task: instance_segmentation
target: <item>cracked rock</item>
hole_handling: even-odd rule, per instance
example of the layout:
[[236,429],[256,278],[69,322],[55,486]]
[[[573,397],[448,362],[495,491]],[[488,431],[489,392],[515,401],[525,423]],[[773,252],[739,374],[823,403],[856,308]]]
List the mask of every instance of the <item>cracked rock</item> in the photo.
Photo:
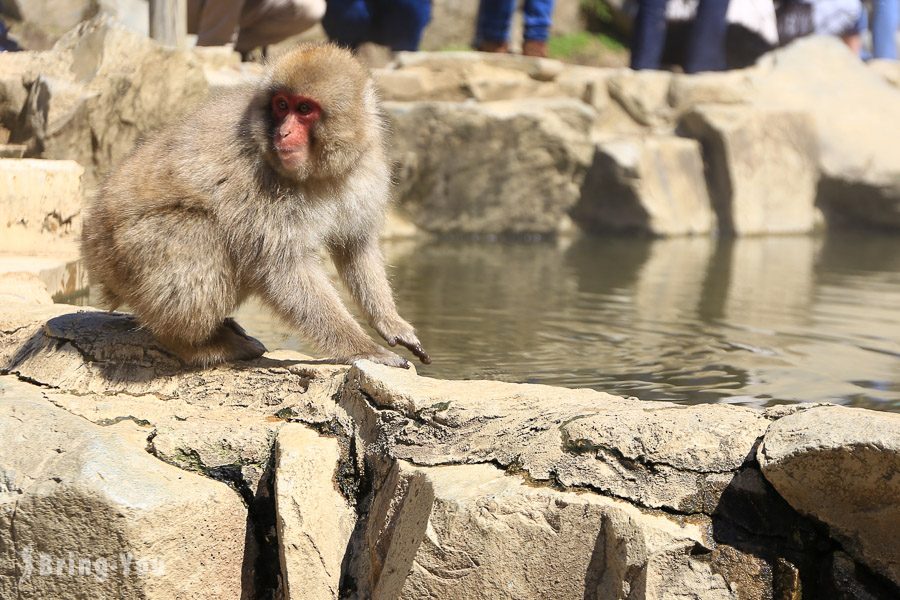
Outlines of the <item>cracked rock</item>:
[[759,450],[759,459],[763,473],[776,489],[794,508],[827,524],[835,536],[855,559],[900,585],[900,467],[900,415],[833,406],[820,406],[783,417],[771,425]]
[[375,598],[451,598],[458,599],[495,598],[685,598],[723,599],[738,598],[710,561],[699,555],[707,552],[703,522],[678,524],[665,517],[645,514],[631,504],[592,494],[575,493],[528,485],[525,481],[491,465],[466,465],[419,467],[398,460],[387,477],[368,516],[366,535],[370,550],[363,558],[360,595]]
[[355,511],[336,488],[335,476],[341,456],[338,440],[322,436],[304,425],[291,423],[284,426],[279,432],[275,454],[275,494],[279,550],[286,600],[324,600],[338,597],[343,562],[356,521]]
[[0,541],[0,597],[25,599],[68,598],[238,598],[241,594],[241,575],[246,529],[246,508],[238,495],[223,484],[180,470],[155,459],[126,435],[100,427],[47,403],[38,389],[6,377],[0,378]]
[[589,390],[576,390],[498,382],[450,382],[431,379],[369,363],[358,363],[349,374],[351,385],[371,401],[377,412],[369,418],[378,420],[366,426],[366,417],[351,405],[348,411],[372,438],[389,455],[421,465],[465,463],[495,463],[510,471],[524,472],[530,479],[603,492],[651,508],[659,508],[684,513],[711,512],[736,472],[752,457],[751,449],[770,423],[756,411],[726,405],[680,406],[662,402],[644,403]]

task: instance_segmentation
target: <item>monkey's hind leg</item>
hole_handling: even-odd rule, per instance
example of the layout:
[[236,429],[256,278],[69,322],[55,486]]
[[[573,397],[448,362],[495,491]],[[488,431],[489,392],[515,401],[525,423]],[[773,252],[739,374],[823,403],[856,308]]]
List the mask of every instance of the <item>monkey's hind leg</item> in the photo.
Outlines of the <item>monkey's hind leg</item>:
[[189,343],[184,340],[169,336],[158,336],[160,343],[187,364],[202,367],[209,367],[217,364],[254,359],[263,355],[267,350],[263,344],[254,338],[247,335],[243,328],[230,318],[226,318],[212,336],[203,342],[195,343]]

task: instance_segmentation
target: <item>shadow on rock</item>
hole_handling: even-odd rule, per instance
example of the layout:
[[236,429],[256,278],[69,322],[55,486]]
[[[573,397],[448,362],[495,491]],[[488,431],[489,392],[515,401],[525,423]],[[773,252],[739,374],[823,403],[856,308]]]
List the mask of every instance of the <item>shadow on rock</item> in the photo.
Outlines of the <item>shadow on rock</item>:
[[[105,380],[120,383],[142,383],[202,369],[188,366],[160,345],[150,332],[143,328],[132,315],[114,312],[80,311],[54,317],[45,322],[43,326],[18,348],[4,368],[7,372],[16,372],[25,377],[38,366],[44,366],[41,383],[53,385],[52,381],[42,379],[66,378],[87,363]],[[299,361],[261,358],[244,364],[258,367],[287,367]],[[240,364],[231,366],[240,370]]]
[[717,545],[709,557],[714,569],[728,580],[755,581],[770,589],[774,598],[865,598],[875,600],[896,598],[897,591],[892,584],[847,557],[822,524],[799,513],[786,502],[763,476],[755,460],[755,446],[746,467],[737,472],[723,492],[712,514],[712,533]]

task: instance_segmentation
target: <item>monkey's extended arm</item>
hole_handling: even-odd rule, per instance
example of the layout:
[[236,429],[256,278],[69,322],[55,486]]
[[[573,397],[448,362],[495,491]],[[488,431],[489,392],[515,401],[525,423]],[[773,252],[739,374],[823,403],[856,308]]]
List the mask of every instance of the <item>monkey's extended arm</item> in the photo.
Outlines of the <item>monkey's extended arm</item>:
[[407,348],[425,364],[430,364],[431,360],[415,333],[414,328],[398,314],[384,267],[384,259],[378,246],[376,238],[372,237],[343,246],[333,247],[331,254],[340,276],[372,326],[392,346],[399,344]]
[[356,359],[363,358],[391,366],[408,367],[408,361],[376,343],[369,337],[348,311],[317,260],[308,258],[291,268],[286,268],[280,272],[271,273],[264,285],[266,298],[283,317],[300,329],[324,351],[330,354],[339,362],[349,363]]

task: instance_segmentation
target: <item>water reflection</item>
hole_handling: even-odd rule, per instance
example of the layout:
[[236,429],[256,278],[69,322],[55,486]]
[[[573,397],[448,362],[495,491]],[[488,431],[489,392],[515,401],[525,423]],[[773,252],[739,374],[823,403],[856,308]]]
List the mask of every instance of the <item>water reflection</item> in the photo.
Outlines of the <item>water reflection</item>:
[[[827,401],[897,411],[900,405],[900,238],[831,236],[826,239],[803,237],[770,237],[715,241],[707,238],[660,240],[585,237],[563,242],[477,242],[472,240],[394,243],[385,247],[401,312],[418,326],[421,338],[434,358],[433,366],[419,366],[420,373],[442,378],[486,378],[592,388],[645,399],[684,402],[729,402],[761,406],[789,401]],[[272,348],[286,347],[312,352],[308,347],[258,303],[249,303],[238,312],[240,322]]]

